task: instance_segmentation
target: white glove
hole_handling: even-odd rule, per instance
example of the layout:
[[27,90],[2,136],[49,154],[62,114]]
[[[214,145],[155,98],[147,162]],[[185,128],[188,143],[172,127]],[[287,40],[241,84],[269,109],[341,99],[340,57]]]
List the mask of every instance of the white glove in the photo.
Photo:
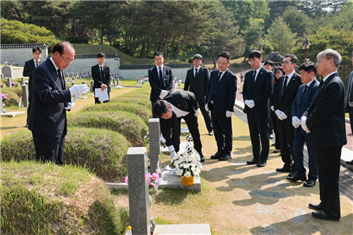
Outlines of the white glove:
[[166,139],[164,138],[162,134],[161,133],[160,140],[162,143],[166,143]]
[[281,115],[282,119],[280,120],[284,120],[287,119],[287,116],[283,111]]
[[73,102],[68,102],[66,107],[65,108],[66,110],[70,110],[74,107],[75,103]]
[[306,116],[302,116],[301,119],[301,126],[304,131],[308,134],[310,133],[310,131],[307,126],[306,123],[307,117]]
[[209,111],[208,104],[206,102],[205,109],[208,113]]
[[176,156],[176,152],[174,147],[175,146],[172,145],[168,146],[168,147],[170,154],[171,160]]
[[79,95],[84,94],[89,91],[89,86],[88,88],[87,84],[83,84],[81,85],[74,85],[69,89],[70,91],[71,96]]
[[194,115],[195,115],[196,118],[199,114],[201,112],[199,111],[201,110],[197,109]]
[[250,108],[253,108],[255,105],[254,101],[252,100],[245,100],[245,104]]
[[274,113],[274,106],[271,106],[271,109]]
[[292,119],[292,124],[294,128],[298,128],[301,124],[301,123],[300,119],[296,116],[293,116]]
[[233,112],[229,111],[226,111],[226,117],[228,118],[232,116]]
[[159,96],[160,99],[164,99],[164,97],[168,95],[169,92],[166,90],[162,90]]
[[277,114],[278,119],[283,120],[281,119],[281,115],[283,112],[282,111],[277,109],[275,112],[276,116]]

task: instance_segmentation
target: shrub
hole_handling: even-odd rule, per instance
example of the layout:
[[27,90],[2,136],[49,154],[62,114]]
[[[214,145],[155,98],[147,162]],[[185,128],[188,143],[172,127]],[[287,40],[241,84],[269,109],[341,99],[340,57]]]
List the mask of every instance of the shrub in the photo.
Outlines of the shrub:
[[76,126],[96,128],[102,128],[107,129],[118,132],[125,136],[132,146],[136,147],[139,146],[143,146],[144,142],[143,138],[147,132],[148,128],[141,118],[133,114],[126,112],[119,111],[115,112],[102,112],[76,113],[68,115],[68,126]]
[[[69,164],[83,166],[89,169],[104,180],[112,182],[117,181],[123,181],[124,177],[126,174],[126,164],[125,157],[130,144],[125,137],[118,133],[113,131],[88,128],[70,128],[66,137],[65,142],[64,156],[65,164]],[[2,161],[16,161],[35,160],[35,155],[34,146],[31,132],[27,131],[21,131],[5,137],[4,138],[1,143]]]
[[87,106],[81,109],[80,113],[84,112],[99,111],[99,112],[106,111],[124,111],[132,113],[142,118],[142,120],[146,123],[148,123],[148,119],[151,118],[151,114],[152,114],[151,110],[141,105],[140,105],[133,103],[119,103],[108,102],[110,103],[105,103],[97,105]]
[[[1,93],[8,94],[7,100],[6,98],[4,101],[4,102],[6,106],[18,106],[20,98],[19,96],[23,96],[22,95],[21,87],[17,87],[13,88],[3,88],[1,89]],[[21,95],[18,95],[19,94]]]
[[57,166],[51,163],[43,164],[38,164],[34,162],[25,162],[17,163],[13,162],[2,163],[1,186],[1,210],[2,214],[1,225],[1,234],[8,234],[122,234],[126,228],[128,220],[125,209],[120,208],[119,214],[114,202],[114,198],[102,180],[95,177],[85,169],[68,165],[62,166]]

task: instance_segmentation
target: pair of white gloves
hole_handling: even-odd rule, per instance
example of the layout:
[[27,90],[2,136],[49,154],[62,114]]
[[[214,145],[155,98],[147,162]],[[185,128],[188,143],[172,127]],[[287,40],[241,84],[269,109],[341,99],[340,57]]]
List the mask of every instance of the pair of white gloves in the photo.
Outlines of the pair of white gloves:
[[[232,116],[233,112],[229,111],[226,111],[226,117],[229,118]],[[205,105],[205,110],[208,112],[209,111],[208,104]]]
[[[84,94],[89,91],[89,86],[88,88],[87,84],[84,84],[80,85],[74,85],[69,89],[71,96],[74,96]],[[73,108],[74,106],[74,102],[69,102],[65,108],[67,110],[69,110]]]
[[170,91],[165,90],[161,90],[161,92],[159,96],[160,99],[164,99],[166,95],[167,96],[169,92]]
[[307,118],[306,116],[302,116],[300,120],[297,116],[293,116],[292,119],[292,124],[295,128],[299,128],[301,126],[302,128],[306,133],[310,133],[310,131],[307,126],[306,123]]
[[277,114],[278,119],[282,120],[280,121],[287,119],[287,115],[283,112],[282,111],[277,109],[275,112],[276,116]]
[[246,105],[250,108],[256,107],[255,106],[255,104],[253,100],[246,100],[244,101]]

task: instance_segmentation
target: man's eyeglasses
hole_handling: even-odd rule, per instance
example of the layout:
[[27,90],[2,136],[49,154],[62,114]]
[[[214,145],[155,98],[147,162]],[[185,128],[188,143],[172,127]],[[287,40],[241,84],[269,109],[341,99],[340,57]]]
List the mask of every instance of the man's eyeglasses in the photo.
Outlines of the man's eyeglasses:
[[71,64],[73,62],[71,61],[66,61],[62,55],[60,53],[60,55],[63,59],[66,65],[67,64]]
[[225,66],[229,64],[225,62],[222,62],[218,61],[217,64]]
[[282,64],[288,64],[292,62],[289,61],[283,61]]

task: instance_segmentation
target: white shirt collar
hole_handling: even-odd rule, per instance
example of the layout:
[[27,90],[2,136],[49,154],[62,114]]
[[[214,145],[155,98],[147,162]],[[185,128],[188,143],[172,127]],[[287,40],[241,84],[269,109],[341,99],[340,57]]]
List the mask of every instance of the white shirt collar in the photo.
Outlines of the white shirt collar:
[[189,114],[189,112],[181,110],[182,109],[177,108],[170,103],[168,101],[169,106],[170,104],[172,108],[172,112],[174,112],[177,118],[183,117]]
[[157,70],[159,71],[159,67],[161,67],[161,71],[162,69],[163,71],[164,65],[163,63],[161,66],[158,66],[156,65]]
[[335,71],[331,73],[326,76],[323,80],[325,82],[327,79],[329,77],[333,74],[337,73],[337,71]]
[[284,75],[287,76],[290,80],[292,77],[295,73],[295,71],[292,72],[288,75]]
[[198,71],[201,67],[200,65],[199,67],[195,68],[197,67],[194,67],[194,70],[198,69]]
[[317,79],[315,77],[314,79],[305,85],[308,87],[309,87],[311,83],[315,80]]
[[[33,57],[33,61],[36,62],[37,60],[36,61]],[[37,61],[40,62],[40,59]]]
[[56,65],[55,62],[54,62],[52,57],[50,57],[50,59],[54,66],[56,71],[59,69]]

